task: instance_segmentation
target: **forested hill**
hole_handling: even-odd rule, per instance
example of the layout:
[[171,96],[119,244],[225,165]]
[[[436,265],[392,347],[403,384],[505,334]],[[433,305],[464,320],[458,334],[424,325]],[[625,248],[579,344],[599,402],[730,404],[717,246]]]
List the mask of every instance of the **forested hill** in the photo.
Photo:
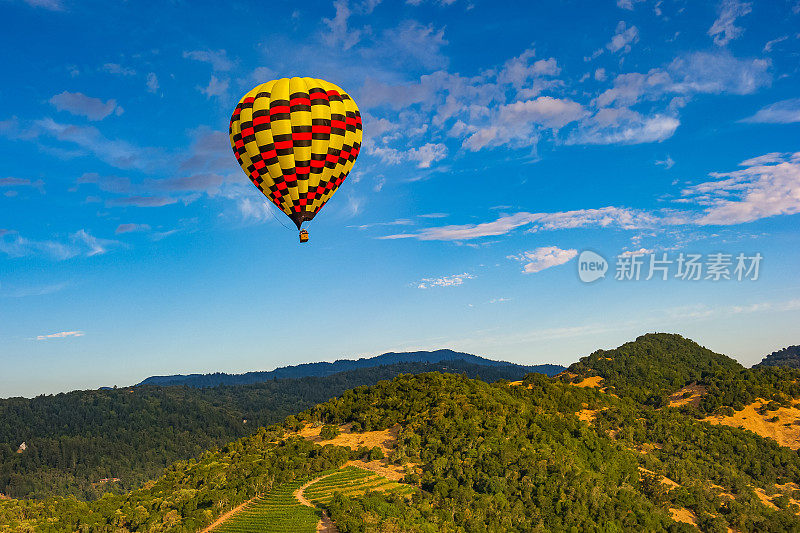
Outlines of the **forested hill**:
[[[412,362],[353,370],[329,376],[271,380],[257,384],[209,388],[141,386],[106,390],[92,390],[41,396],[32,399],[16,398],[0,400],[0,494],[16,497],[38,497],[72,494],[81,499],[92,499],[108,491],[116,492],[132,489],[153,478],[174,461],[195,457],[204,451],[257,431],[258,427],[271,424],[358,386],[367,385],[405,373],[413,374],[433,371],[461,373],[488,381],[522,379],[527,370],[511,365],[477,365],[454,360],[440,363]],[[26,442],[26,451],[17,454],[21,442]],[[111,482],[97,483],[106,478],[119,479]]]
[[470,354],[446,349],[433,351],[391,352],[369,358],[361,358],[357,360],[338,360],[334,362],[320,362],[281,367],[271,371],[257,371],[240,374],[219,373],[161,376],[151,376],[138,385],[185,385],[195,387],[212,387],[220,385],[240,385],[258,383],[276,379],[328,376],[340,372],[364,368],[415,362],[432,364],[453,361],[462,361],[468,364],[501,367],[508,367],[508,372],[537,372],[552,376],[562,371],[564,367],[549,364],[534,366],[528,366],[493,360]]
[[721,371],[740,372],[745,368],[730,357],[716,353],[678,334],[650,333],[639,337],[612,350],[598,350],[571,365],[568,371],[581,377],[602,376],[604,385],[620,395],[629,396],[640,402],[660,405],[664,403],[666,396],[690,383],[699,381],[704,377]]
[[[797,484],[800,480],[800,454],[741,428],[708,424],[684,409],[656,408],[589,387],[580,387],[538,374],[529,374],[519,387],[502,381],[493,384],[438,372],[403,376],[356,389],[217,450],[206,452],[196,461],[181,461],[169,467],[160,478],[135,491],[84,503],[71,498],[53,498],[42,501],[0,501],[0,524],[7,524],[10,531],[111,532],[138,531],[180,533],[199,532],[223,513],[262,493],[271,498],[348,462],[370,459],[371,450],[342,447],[331,442],[313,443],[297,435],[300,428],[334,426],[360,432],[394,430],[397,435],[384,462],[406,471],[404,480],[414,495],[408,498],[391,493],[338,493],[324,506],[342,533],[436,533],[548,531],[665,531],[677,533],[700,531],[780,532],[800,530]],[[632,368],[645,370],[644,362],[665,346],[698,350],[676,338],[643,338],[640,352],[629,347],[609,356],[644,358]],[[706,367],[713,369],[715,356],[707,354]]]
[[793,345],[774,352],[767,356],[759,363],[755,366],[772,366],[796,368],[800,369],[800,345]]

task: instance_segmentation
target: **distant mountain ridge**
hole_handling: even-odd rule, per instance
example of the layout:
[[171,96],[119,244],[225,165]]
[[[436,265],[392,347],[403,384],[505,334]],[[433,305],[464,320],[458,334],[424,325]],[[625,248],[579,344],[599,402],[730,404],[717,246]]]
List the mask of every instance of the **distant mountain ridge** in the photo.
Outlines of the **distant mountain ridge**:
[[754,366],[773,366],[795,368],[800,368],[800,345],[793,345],[774,352],[768,355],[759,363]]
[[238,374],[219,373],[158,376],[151,376],[136,385],[176,386],[183,385],[194,387],[213,387],[221,385],[243,385],[263,382],[275,379],[314,377],[323,377],[345,371],[404,363],[439,363],[451,361],[461,361],[470,364],[493,367],[506,367],[516,369],[522,373],[537,372],[552,376],[563,371],[565,367],[551,364],[537,365],[519,365],[514,363],[493,360],[471,354],[444,349],[434,351],[390,352],[370,358],[361,358],[356,360],[342,359],[331,362],[317,362],[281,367],[271,371],[255,371]]

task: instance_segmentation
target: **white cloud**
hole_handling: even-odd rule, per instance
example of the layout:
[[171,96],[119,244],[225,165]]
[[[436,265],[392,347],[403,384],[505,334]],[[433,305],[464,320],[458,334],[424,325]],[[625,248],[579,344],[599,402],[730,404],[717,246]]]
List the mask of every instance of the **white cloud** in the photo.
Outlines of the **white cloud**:
[[26,178],[7,177],[5,178],[0,178],[0,188],[25,187],[29,187],[36,188],[40,193],[44,193],[44,181],[40,179],[33,181]]
[[743,166],[747,167],[751,166],[768,164],[775,163],[779,163],[785,160],[790,154],[779,152],[772,152],[765,155],[750,158],[739,163],[739,166]]
[[778,161],[775,154],[770,154],[744,162],[754,164],[743,169],[725,173],[710,173],[714,180],[695,185],[684,190],[682,195],[690,201],[705,207],[704,214],[694,222],[699,225],[729,225],[749,222],[768,217],[779,215],[790,215],[800,213],[800,151],[790,156],[788,154]]
[[606,71],[604,68],[598,68],[597,70],[596,68],[594,75],[594,79],[601,82],[606,80],[607,76]]
[[132,76],[136,75],[136,71],[134,69],[126,67],[116,63],[107,63],[102,66],[103,70],[111,74],[126,76]]
[[417,162],[418,168],[429,168],[433,162],[444,159],[447,155],[447,148],[444,144],[438,143],[428,143],[418,148],[411,149],[407,153],[409,159]]
[[426,289],[436,287],[445,287],[462,285],[466,279],[475,279],[473,275],[465,272],[465,273],[448,276],[445,276],[437,278],[422,278],[417,284],[417,288],[422,289]]
[[538,139],[537,128],[557,130],[588,115],[582,105],[569,99],[560,99],[547,96],[543,96],[535,99],[524,101],[519,101],[506,105],[500,106],[490,125],[476,130],[463,142],[463,146],[472,151],[477,151],[485,147],[505,145],[511,143],[521,146],[535,144]]
[[769,41],[768,41],[763,48],[763,52],[767,53],[771,52],[774,46],[779,43],[788,40],[788,35],[785,35]]
[[122,244],[116,241],[97,238],[82,229],[70,235],[68,241],[62,242],[51,240],[39,241],[26,238],[20,235],[17,231],[0,230],[0,252],[14,258],[43,255],[59,261],[79,256],[88,257],[105,253],[112,247]]
[[398,165],[406,161],[416,161],[418,168],[430,168],[434,162],[444,159],[447,155],[447,147],[441,143],[427,143],[419,147],[401,150],[386,146],[379,146],[372,143],[365,143],[365,148],[368,153],[379,158],[386,164]]
[[116,111],[117,116],[121,114],[123,110],[119,107],[114,99],[110,99],[104,102],[100,99],[87,96],[80,92],[74,93],[65,91],[52,97],[49,101],[54,106],[60,111],[67,111],[75,115],[79,115],[84,116],[90,120],[95,121],[101,120],[105,118]]
[[752,116],[742,120],[742,122],[763,123],[793,123],[800,122],[800,98],[795,98],[777,102],[764,107],[757,112]]
[[338,46],[347,51],[359,42],[361,35],[361,31],[348,28],[348,20],[351,14],[348,4],[346,0],[337,0],[334,2],[335,14],[334,18],[323,18],[322,22],[328,26],[329,31],[324,33],[323,37],[326,42],[333,46]]
[[513,85],[515,88],[520,89],[529,84],[531,80],[541,77],[556,76],[560,74],[561,70],[555,58],[551,58],[534,61],[535,53],[535,49],[528,49],[521,54],[505,62],[503,67],[497,76],[498,83]]
[[601,107],[616,105],[629,106],[644,100],[656,100],[670,94],[689,96],[696,94],[751,94],[761,87],[768,86],[771,82],[769,71],[770,62],[762,59],[738,59],[723,49],[714,53],[698,52],[676,58],[665,69],[661,68],[652,69],[645,74],[639,73],[626,73],[616,77],[612,88],[605,91],[596,99],[596,104]]
[[84,332],[80,331],[63,331],[61,332],[37,336],[35,340],[39,341],[57,338],[78,337],[84,336]]
[[655,163],[658,166],[662,166],[666,169],[669,169],[673,167],[675,163],[673,159],[668,155],[667,156],[664,160],[656,160]]
[[713,37],[714,43],[720,46],[724,46],[729,42],[739,37],[743,33],[744,29],[735,25],[737,18],[747,15],[752,11],[752,4],[735,0],[722,0],[719,9],[719,15],[708,31],[708,35]]
[[150,225],[146,224],[124,223],[126,224],[119,224],[114,234],[121,234],[125,233],[146,231],[150,230]]
[[530,225],[530,231],[547,231],[588,227],[604,228],[609,227],[616,227],[624,229],[635,229],[652,226],[656,220],[653,216],[643,212],[618,207],[606,207],[597,209],[589,209],[550,213],[537,213],[521,212],[509,215],[504,215],[493,221],[476,224],[452,225],[433,228],[427,228],[415,233],[396,234],[380,237],[386,239],[413,238],[426,241],[458,241],[469,240],[483,237],[504,235],[518,228]]
[[61,0],[24,0],[24,2],[30,6],[35,7],[39,7],[47,9],[54,11],[61,11],[65,9]]
[[223,49],[219,50],[204,50],[184,51],[182,57],[198,61],[209,63],[214,71],[228,71],[232,69],[234,64],[227,56],[226,50]]
[[629,10],[633,10],[635,4],[644,2],[647,0],[617,0],[616,4],[620,8]]
[[70,236],[73,241],[79,244],[83,245],[85,255],[88,256],[100,255],[106,253],[109,247],[118,244],[118,241],[100,239],[91,235],[82,229]]
[[151,93],[155,93],[159,88],[159,82],[156,74],[152,72],[147,74],[146,82],[147,90]]
[[58,140],[74,143],[84,150],[92,154],[102,161],[119,168],[136,168],[145,170],[164,165],[165,157],[163,153],[154,149],[135,146],[125,141],[108,139],[104,136],[94,126],[82,126],[60,123],[48,118],[35,121],[29,133],[33,138],[45,134]]
[[632,43],[638,42],[639,38],[638,28],[634,25],[627,29],[625,21],[619,21],[614,34],[609,42],[606,46],[607,49],[613,53],[621,50],[623,54],[630,52]]
[[449,43],[444,37],[444,29],[435,29],[433,25],[424,25],[412,20],[403,21],[398,27],[383,32],[381,40],[381,53],[389,52],[395,61],[408,62],[409,59],[414,64],[429,69],[444,67],[447,63],[447,57],[441,53],[441,49]]
[[508,258],[525,263],[523,268],[523,272],[528,273],[536,273],[549,268],[563,264],[574,258],[577,254],[577,250],[573,249],[561,249],[555,246],[548,247],[539,247],[532,251],[527,251],[515,256],[508,256]]
[[221,97],[226,94],[229,86],[229,79],[224,79],[220,80],[214,75],[212,75],[206,88],[200,88],[200,92],[204,94],[209,98],[216,96]]
[[648,117],[626,108],[603,108],[589,119],[583,122],[579,128],[567,140],[567,144],[637,144],[655,142],[660,142],[672,136],[680,124],[679,118],[658,114]]

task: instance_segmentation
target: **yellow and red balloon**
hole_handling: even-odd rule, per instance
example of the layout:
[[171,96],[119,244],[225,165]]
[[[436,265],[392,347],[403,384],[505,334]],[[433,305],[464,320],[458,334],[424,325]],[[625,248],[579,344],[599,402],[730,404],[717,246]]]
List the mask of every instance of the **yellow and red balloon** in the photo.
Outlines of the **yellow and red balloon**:
[[232,149],[241,167],[256,187],[292,220],[299,230],[303,222],[312,220],[349,174],[360,151],[362,139],[362,124],[360,112],[353,99],[338,86],[320,79],[294,77],[275,80],[259,85],[244,95],[233,112],[229,132]]

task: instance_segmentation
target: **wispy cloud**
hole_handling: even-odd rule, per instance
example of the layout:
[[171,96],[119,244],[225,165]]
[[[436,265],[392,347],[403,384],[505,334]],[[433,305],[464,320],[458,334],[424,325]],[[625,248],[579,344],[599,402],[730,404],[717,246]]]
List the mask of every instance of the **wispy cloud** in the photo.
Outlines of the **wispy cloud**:
[[122,107],[118,106],[115,99],[110,99],[104,102],[100,99],[87,96],[80,92],[72,93],[65,91],[52,97],[49,101],[54,106],[60,111],[67,111],[72,114],[84,116],[90,120],[97,121],[104,119],[113,113],[120,116],[123,112]]
[[102,68],[106,72],[112,74],[124,76],[135,76],[137,72],[133,68],[125,67],[117,63],[105,63]]
[[147,91],[151,93],[155,93],[160,87],[157,75],[153,72],[147,73],[146,82]]
[[201,93],[205,94],[207,98],[216,97],[224,97],[227,93],[229,85],[229,79],[219,79],[214,75],[212,75],[207,86],[199,88]]
[[136,195],[125,197],[113,198],[107,201],[106,205],[111,206],[155,207],[161,207],[177,203],[179,201],[175,198],[164,196],[151,196]]
[[638,28],[635,26],[627,27],[625,21],[619,21],[614,34],[606,47],[610,52],[615,53],[615,52],[628,53],[631,51],[631,45],[639,40]]
[[474,275],[465,272],[465,273],[435,278],[423,278],[416,284],[418,289],[427,289],[437,287],[445,287],[458,286],[463,284],[465,280],[474,279]]
[[50,10],[55,11],[64,11],[64,6],[62,0],[24,0],[25,3],[33,7],[39,7]]
[[51,333],[53,334],[40,335],[36,337],[36,340],[39,341],[52,339],[56,339],[72,337],[80,337],[85,335],[85,333],[81,331],[61,331],[63,332]]
[[783,124],[800,122],[800,98],[794,98],[781,101],[765,106],[752,116],[742,120],[742,122],[761,123],[779,123]]
[[705,182],[686,188],[683,192],[684,198],[705,207],[704,215],[694,222],[700,225],[729,225],[749,222],[763,218],[779,215],[788,215],[800,213],[800,152],[790,155],[783,155],[775,153],[746,161],[746,168],[731,172],[715,172],[710,174],[715,180]]
[[67,239],[59,241],[55,240],[42,240],[30,239],[22,236],[16,231],[0,229],[0,252],[14,258],[33,256],[44,256],[60,261],[79,256],[88,257],[103,254],[113,248],[121,245],[120,241],[98,238],[83,229],[69,235]]
[[537,213],[521,212],[509,215],[504,215],[493,221],[476,224],[450,225],[436,228],[426,228],[414,233],[397,234],[379,237],[383,239],[413,238],[428,241],[461,241],[490,236],[500,236],[527,225],[531,231],[545,231],[586,227],[616,227],[626,229],[634,229],[651,226],[658,220],[648,213],[624,208],[606,207],[598,209],[589,209],[549,213]]
[[119,224],[115,231],[115,234],[119,234],[135,232],[148,231],[150,230],[150,226],[146,224],[127,223],[123,224]]
[[37,189],[40,193],[44,193],[44,181],[40,179],[33,181],[26,178],[7,177],[5,178],[0,178],[0,188],[30,187]]
[[665,169],[669,169],[673,167],[675,163],[675,162],[668,154],[665,159],[661,160],[656,160],[655,163],[657,166],[661,166],[665,168]]
[[719,7],[719,15],[708,31],[708,35],[713,37],[714,43],[720,46],[726,46],[730,41],[740,37],[744,30],[742,27],[736,26],[737,19],[746,15],[752,11],[752,4],[738,0],[722,0]]
[[202,62],[209,63],[214,71],[228,71],[232,69],[234,65],[234,62],[228,58],[226,50],[222,49],[218,50],[200,50],[186,51],[183,53],[183,57]]
[[573,249],[563,249],[553,246],[547,247],[540,247],[530,251],[523,252],[517,255],[508,256],[508,259],[524,262],[523,273],[536,273],[549,268],[563,264],[574,258],[577,254],[577,250]]

